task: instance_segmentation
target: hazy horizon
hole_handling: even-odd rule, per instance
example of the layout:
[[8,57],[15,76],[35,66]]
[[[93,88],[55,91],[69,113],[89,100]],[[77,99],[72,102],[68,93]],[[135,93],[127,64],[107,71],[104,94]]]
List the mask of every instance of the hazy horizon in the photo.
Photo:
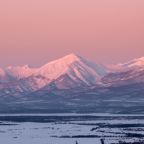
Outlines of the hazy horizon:
[[1,68],[5,68],[11,66],[27,66],[33,68],[37,68],[44,65],[53,61],[58,60],[66,56],[73,55],[75,55],[80,56],[89,60],[93,62],[99,63],[102,64],[109,64],[107,65],[120,64],[125,63],[132,60],[139,58],[143,58],[141,57],[139,57],[131,59],[126,61],[115,63],[103,63],[99,61],[93,61],[92,59],[88,59],[88,58],[81,55],[77,53],[69,53],[69,54],[61,56],[62,57],[58,57],[49,61],[46,62],[40,65],[35,66],[30,64],[31,63],[27,63],[18,65],[13,64],[15,65],[9,65],[2,67],[0,67]]

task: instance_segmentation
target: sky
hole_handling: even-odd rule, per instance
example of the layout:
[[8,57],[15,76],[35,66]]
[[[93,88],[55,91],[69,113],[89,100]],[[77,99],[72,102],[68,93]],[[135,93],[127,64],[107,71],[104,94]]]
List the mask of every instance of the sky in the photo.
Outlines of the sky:
[[5,67],[11,65],[21,65],[28,64],[34,67],[42,65],[50,61],[61,57],[71,53],[75,53],[85,57],[96,62],[107,63],[118,63],[127,61],[136,58],[144,56],[144,0],[0,0],[0,67]]

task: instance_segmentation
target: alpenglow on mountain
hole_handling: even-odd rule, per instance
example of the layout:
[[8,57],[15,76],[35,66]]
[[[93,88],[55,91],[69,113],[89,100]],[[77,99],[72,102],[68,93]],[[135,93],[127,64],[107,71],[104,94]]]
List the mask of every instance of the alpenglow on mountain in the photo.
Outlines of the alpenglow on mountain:
[[127,62],[123,64],[114,65],[113,67],[92,62],[80,56],[73,54],[71,54],[64,57],[54,61],[50,62],[43,66],[39,68],[31,68],[27,65],[20,67],[21,66],[14,67],[10,66],[4,69],[0,69],[0,112],[19,113],[40,112],[44,113],[51,112],[99,112],[122,113],[142,113],[144,110],[144,58],[140,58]]
[[22,67],[9,67],[4,70],[1,70],[0,77],[1,83],[2,85],[6,85],[11,83],[14,87],[13,83],[15,83],[18,88],[22,90],[23,88],[27,86],[33,90],[37,90],[45,86],[46,86],[52,82],[55,81],[56,84],[58,88],[63,89],[71,88],[83,85],[84,86],[88,86],[95,85],[100,79],[102,76],[106,75],[107,71],[105,67],[99,64],[96,64],[88,60],[74,54],[69,55],[62,58],[51,62],[39,68],[31,68],[27,65],[26,65]]

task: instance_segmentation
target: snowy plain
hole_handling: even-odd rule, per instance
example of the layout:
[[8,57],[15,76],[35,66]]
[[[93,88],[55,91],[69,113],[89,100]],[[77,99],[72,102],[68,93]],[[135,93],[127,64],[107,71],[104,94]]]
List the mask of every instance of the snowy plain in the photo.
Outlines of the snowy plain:
[[25,114],[25,115],[18,114],[16,115],[0,115],[0,143],[5,144],[75,144],[77,140],[78,144],[100,144],[100,138],[104,138],[106,144],[109,144],[113,142],[117,143],[119,141],[138,141],[144,139],[144,116],[132,115],[112,115],[108,114],[104,115],[90,114],[86,115],[80,114],[67,114],[61,115],[63,114],[55,115],[57,114],[48,115],[44,114],[44,115],[30,115]]

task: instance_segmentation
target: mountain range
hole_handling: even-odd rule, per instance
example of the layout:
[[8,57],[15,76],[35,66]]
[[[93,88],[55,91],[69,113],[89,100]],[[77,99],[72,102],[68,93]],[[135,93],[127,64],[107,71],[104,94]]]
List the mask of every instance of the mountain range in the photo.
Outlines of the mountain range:
[[90,112],[99,113],[140,113],[144,113],[144,57],[132,60],[128,62],[122,64],[112,65],[105,65],[97,63],[92,62],[87,59],[82,57],[75,54],[71,54],[64,57],[46,64],[44,66],[37,68],[32,68],[27,65],[23,66],[19,66],[15,67],[11,66],[0,70],[0,113],[52,113],[67,112],[92,113]]

